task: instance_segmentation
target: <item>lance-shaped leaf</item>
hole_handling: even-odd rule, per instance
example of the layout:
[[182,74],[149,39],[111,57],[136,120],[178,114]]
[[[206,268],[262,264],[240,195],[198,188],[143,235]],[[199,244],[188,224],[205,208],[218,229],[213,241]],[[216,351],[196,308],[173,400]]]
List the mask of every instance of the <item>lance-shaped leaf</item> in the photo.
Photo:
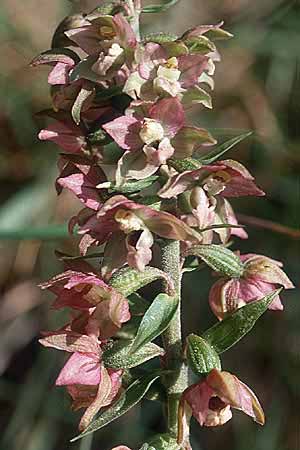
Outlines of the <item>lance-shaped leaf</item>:
[[199,257],[208,265],[215,271],[225,275],[231,278],[243,276],[242,275],[244,271],[244,266],[239,257],[234,253],[230,250],[220,245],[211,244],[209,245],[201,245],[195,246],[188,250],[185,254],[185,256],[195,256]]
[[167,11],[170,7],[174,6],[180,0],[167,0],[162,3],[163,4],[157,5],[150,5],[146,7],[143,8],[142,12],[145,13],[159,13]]
[[151,359],[164,354],[164,350],[160,347],[153,343],[149,343],[145,345],[141,348],[133,353],[131,352],[132,346],[132,342],[121,341],[116,343],[113,347],[105,351],[102,358],[105,365],[107,367],[115,369],[129,369],[138,366]]
[[154,43],[163,44],[169,42],[173,42],[177,40],[178,38],[178,36],[171,33],[155,32],[154,33],[150,33],[144,36],[142,40],[144,44],[149,43],[149,42]]
[[95,419],[92,422],[85,430],[85,431],[71,440],[73,442],[81,438],[102,428],[123,415],[127,412],[139,402],[145,395],[152,384],[158,379],[160,375],[156,373],[153,373],[135,381],[124,391],[116,402],[110,407],[103,412]]
[[215,350],[219,354],[223,353],[234,345],[248,333],[253,327],[259,318],[268,308],[276,296],[280,293],[281,289],[274,291],[261,299],[246,305],[229,316],[206,331],[202,336]]
[[145,286],[151,283],[156,280],[161,279],[166,283],[170,295],[173,291],[173,284],[169,276],[164,272],[156,268],[147,266],[143,272],[139,272],[138,270],[131,268],[124,268],[114,273],[109,282],[109,284],[120,292],[126,297],[130,295]]
[[148,309],[145,314],[142,320],[138,329],[137,334],[132,345],[132,352],[136,351],[142,347],[142,346],[151,341],[164,332],[169,325],[177,309],[178,305],[178,297],[171,297],[165,294],[159,294],[153,301]]
[[199,159],[203,164],[208,165],[206,164],[211,164],[217,160],[232,148],[253,134],[253,133],[254,132],[251,131],[244,133],[234,137],[221,144],[217,146],[207,154],[201,156]]
[[213,347],[204,339],[194,334],[190,334],[187,338],[186,343],[187,341],[186,353],[187,361],[189,366],[193,371],[197,375],[208,373],[215,368],[221,371],[221,362],[219,357],[217,353]]

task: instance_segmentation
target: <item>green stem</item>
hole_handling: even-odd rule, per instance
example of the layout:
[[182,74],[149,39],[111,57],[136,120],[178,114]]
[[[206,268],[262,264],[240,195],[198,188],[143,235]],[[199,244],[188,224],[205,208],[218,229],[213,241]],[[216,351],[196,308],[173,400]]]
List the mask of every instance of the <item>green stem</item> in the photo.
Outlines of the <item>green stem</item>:
[[172,435],[177,436],[178,428],[178,411],[179,401],[182,393],[188,386],[188,374],[187,367],[183,361],[183,350],[181,324],[181,278],[180,255],[180,242],[176,241],[166,240],[162,246],[161,250],[162,258],[162,269],[173,279],[176,295],[179,299],[179,304],[178,309],[169,327],[163,335],[164,348],[166,353],[165,358],[167,369],[173,370],[173,374],[165,378],[165,385],[167,390],[168,406],[167,404],[168,424],[168,430]]

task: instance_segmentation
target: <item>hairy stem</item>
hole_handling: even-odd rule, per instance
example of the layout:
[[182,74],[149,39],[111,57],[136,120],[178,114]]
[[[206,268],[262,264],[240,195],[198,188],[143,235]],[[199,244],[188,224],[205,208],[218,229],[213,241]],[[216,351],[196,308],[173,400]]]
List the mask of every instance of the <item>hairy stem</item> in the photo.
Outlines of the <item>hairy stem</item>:
[[182,352],[183,348],[182,343],[181,320],[181,278],[180,255],[180,242],[176,241],[166,240],[162,246],[161,250],[162,254],[162,268],[173,280],[175,287],[176,294],[179,299],[179,304],[178,309],[169,327],[163,335],[163,341],[166,354],[165,357],[166,368],[173,371],[172,375],[167,376],[164,382],[167,390],[168,406],[167,404],[168,424],[168,431],[175,436],[177,436],[178,428],[178,410],[179,402],[182,392],[188,387],[188,379],[187,368],[183,361]]
[[129,11],[130,17],[131,15],[130,22],[132,27],[135,33],[137,40],[140,40],[140,21],[141,5],[141,1],[139,0],[126,0],[126,1]]

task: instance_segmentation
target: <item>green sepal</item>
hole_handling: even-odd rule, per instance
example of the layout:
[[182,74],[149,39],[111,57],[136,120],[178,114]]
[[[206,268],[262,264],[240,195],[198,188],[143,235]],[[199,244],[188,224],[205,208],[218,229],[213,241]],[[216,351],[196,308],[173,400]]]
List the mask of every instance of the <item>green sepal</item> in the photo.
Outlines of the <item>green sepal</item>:
[[242,134],[234,137],[219,145],[214,148],[213,150],[206,154],[201,156],[198,160],[202,163],[206,165],[211,164],[217,160],[222,156],[228,151],[235,146],[253,134],[252,130],[247,132]]
[[133,181],[129,181],[123,184],[124,185],[117,186],[113,183],[112,182],[109,188],[108,187],[109,193],[113,193],[117,192],[119,193],[128,194],[138,192],[151,186],[159,177],[155,175],[147,178],[143,180]]
[[206,245],[201,245],[195,246],[188,250],[185,254],[187,256],[195,256],[199,257],[209,266],[215,271],[227,276],[231,278],[238,278],[243,275],[244,270],[244,266],[239,257],[233,252],[227,248],[220,245],[210,244]]
[[202,164],[196,159],[189,157],[188,158],[180,159],[172,159],[172,158],[168,160],[168,164],[172,167],[178,172],[183,173],[181,172],[196,170],[202,167]]
[[148,266],[142,273],[137,270],[132,268],[123,268],[114,273],[110,280],[109,279],[109,284],[116,289],[126,297],[130,295],[145,286],[151,283],[156,280],[161,279],[165,282],[168,287],[168,289],[172,294],[173,290],[173,285],[171,280],[169,276],[164,272],[156,268]]
[[115,403],[107,409],[96,416],[96,417],[92,422],[82,433],[71,440],[72,443],[77,440],[102,428],[123,415],[127,412],[138,403],[145,395],[149,389],[152,384],[161,376],[157,373],[153,373],[135,381],[123,392]]
[[115,369],[129,369],[140,365],[147,361],[156,357],[164,354],[164,350],[160,347],[153,343],[148,343],[138,350],[133,353],[131,350],[132,346],[132,342],[124,341],[118,341],[109,349],[105,351],[102,356],[102,359],[106,367],[109,367]]
[[136,351],[149,342],[150,342],[163,333],[169,325],[174,316],[178,307],[178,297],[171,297],[161,292],[153,301],[143,317],[139,327],[131,349],[132,352]]
[[156,33],[151,33],[144,36],[142,40],[145,44],[150,42],[153,43],[163,44],[167,42],[172,42],[177,40],[177,36],[173,34],[169,33],[158,32]]
[[209,372],[215,368],[221,371],[221,362],[219,356],[215,350],[206,340],[199,336],[194,334],[190,334],[186,340],[187,345],[186,348],[186,356],[188,365],[196,375],[201,375]]
[[214,349],[219,354],[223,353],[234,345],[248,333],[253,327],[261,315],[267,310],[269,306],[282,289],[274,291],[261,299],[246,305],[239,309],[229,316],[206,331],[202,336]]
[[191,37],[190,37],[184,40],[185,45],[187,46],[191,53],[205,54],[216,51],[216,47],[215,44],[206,37],[202,35],[203,36]]

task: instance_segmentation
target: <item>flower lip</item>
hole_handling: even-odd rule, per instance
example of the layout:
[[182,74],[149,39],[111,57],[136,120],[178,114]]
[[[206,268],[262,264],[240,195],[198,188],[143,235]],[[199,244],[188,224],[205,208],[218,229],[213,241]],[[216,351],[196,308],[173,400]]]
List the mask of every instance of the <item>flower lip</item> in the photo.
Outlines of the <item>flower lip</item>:
[[142,229],[144,224],[142,220],[137,217],[134,213],[128,210],[122,209],[120,209],[115,213],[114,218],[119,226],[119,228],[127,234],[128,234],[134,231],[138,231]]
[[164,135],[164,130],[161,124],[155,120],[149,118],[145,118],[141,129],[139,135],[143,142],[148,145],[154,143],[152,142],[160,141],[163,139]]

